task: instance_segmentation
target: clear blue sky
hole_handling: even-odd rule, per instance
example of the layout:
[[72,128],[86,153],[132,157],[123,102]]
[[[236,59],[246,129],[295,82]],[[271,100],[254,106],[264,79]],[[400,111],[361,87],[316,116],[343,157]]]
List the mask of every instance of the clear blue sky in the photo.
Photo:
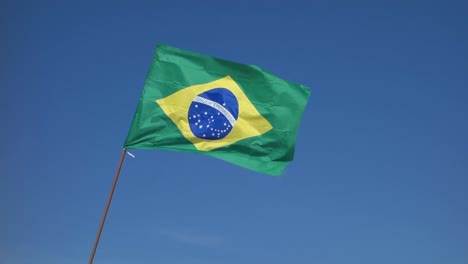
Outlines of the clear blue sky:
[[[295,159],[282,177],[272,177],[249,171],[203,155],[165,151],[135,151],[136,160],[127,156],[95,259],[95,264],[148,263],[183,264],[279,264],[290,263],[353,264],[468,264],[468,1],[280,1],[127,1],[3,1],[0,5],[0,75],[2,138],[0,175],[0,263],[11,264],[47,263],[76,264],[87,262],[123,143],[138,101],[156,44],[162,43],[239,62],[258,65],[281,77],[311,87],[312,93],[298,136]],[[193,171],[192,166],[211,163],[211,171],[204,173]]]

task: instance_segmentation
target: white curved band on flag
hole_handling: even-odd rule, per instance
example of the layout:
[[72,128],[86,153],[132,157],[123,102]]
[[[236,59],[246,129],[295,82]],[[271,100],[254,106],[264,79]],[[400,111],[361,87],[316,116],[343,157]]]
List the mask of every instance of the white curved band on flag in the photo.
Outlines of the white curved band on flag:
[[208,99],[201,97],[197,96],[194,100],[194,102],[196,102],[204,104],[212,107],[222,113],[228,120],[232,127],[234,127],[234,125],[236,122],[236,120],[232,114],[224,107],[218,103]]

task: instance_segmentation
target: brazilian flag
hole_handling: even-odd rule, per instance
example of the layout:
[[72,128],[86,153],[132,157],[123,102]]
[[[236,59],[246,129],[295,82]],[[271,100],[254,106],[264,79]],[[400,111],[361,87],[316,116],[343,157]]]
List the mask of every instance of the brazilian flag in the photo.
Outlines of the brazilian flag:
[[164,45],[158,45],[144,87],[133,121],[124,145],[125,149],[161,149],[196,152],[212,156],[255,171],[280,176],[288,163],[293,160],[296,137],[302,115],[310,94],[309,88],[284,80],[273,75],[256,66],[236,63]]

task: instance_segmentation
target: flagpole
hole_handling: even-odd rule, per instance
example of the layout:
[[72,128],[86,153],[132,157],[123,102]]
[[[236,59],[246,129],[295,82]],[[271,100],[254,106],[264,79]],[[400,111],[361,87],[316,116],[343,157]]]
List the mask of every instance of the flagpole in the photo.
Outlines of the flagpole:
[[111,188],[107,201],[101,220],[99,227],[94,245],[90,256],[88,264],[92,264],[93,262],[96,251],[99,241],[103,228],[106,218],[111,202],[116,185],[118,180],[123,162],[125,157],[126,151],[126,149],[123,149],[117,168]]

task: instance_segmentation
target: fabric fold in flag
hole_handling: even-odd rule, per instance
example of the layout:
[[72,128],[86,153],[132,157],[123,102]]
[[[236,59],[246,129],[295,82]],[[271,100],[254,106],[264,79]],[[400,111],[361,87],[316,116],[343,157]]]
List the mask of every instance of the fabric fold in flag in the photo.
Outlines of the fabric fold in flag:
[[288,163],[293,160],[296,137],[302,115],[310,95],[309,89],[304,86],[286,81],[267,72],[256,66],[236,63],[164,45],[158,45],[144,87],[134,118],[124,145],[128,149],[161,149],[196,152],[215,157],[248,169],[272,175],[281,175]]

